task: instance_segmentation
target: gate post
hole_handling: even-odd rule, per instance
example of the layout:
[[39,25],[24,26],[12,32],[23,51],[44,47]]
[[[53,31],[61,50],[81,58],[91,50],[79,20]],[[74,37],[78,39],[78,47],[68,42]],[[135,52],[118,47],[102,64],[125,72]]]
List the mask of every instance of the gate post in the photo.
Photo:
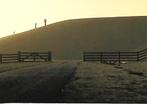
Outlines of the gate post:
[[85,52],[83,52],[83,60],[85,63]]
[[141,60],[139,58],[139,52],[137,52],[137,61]]
[[103,52],[100,52],[100,63],[103,63]]
[[33,54],[33,59],[34,63],[36,60],[36,56],[37,55]]
[[2,63],[2,54],[0,54],[0,63]]
[[51,61],[52,57],[51,59],[51,55],[52,55],[50,51],[48,53],[48,60],[46,61]]
[[20,64],[21,60],[21,53],[22,52],[18,51],[18,61]]
[[121,62],[121,58],[120,53],[119,51],[118,54],[119,65],[120,67]]

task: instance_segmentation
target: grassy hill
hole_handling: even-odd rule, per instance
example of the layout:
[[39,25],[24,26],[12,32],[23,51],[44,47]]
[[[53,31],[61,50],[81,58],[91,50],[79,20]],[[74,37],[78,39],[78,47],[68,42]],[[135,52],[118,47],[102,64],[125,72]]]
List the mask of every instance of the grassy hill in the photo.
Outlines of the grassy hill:
[[81,19],[69,20],[55,23],[47,26],[25,32],[10,36],[6,37],[0,39],[0,52],[3,53],[10,53],[20,51],[52,51],[53,55],[55,59],[82,59],[82,54],[83,50],[90,51],[96,50],[97,51],[123,51],[136,50],[141,48],[146,45],[147,37],[147,16],[139,16],[135,17],[121,17],[99,18]]

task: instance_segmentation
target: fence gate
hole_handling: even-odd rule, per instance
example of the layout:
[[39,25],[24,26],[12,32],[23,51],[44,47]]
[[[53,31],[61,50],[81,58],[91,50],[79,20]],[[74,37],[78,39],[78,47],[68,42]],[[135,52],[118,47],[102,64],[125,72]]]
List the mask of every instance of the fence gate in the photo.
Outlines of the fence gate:
[[0,62],[3,63],[8,63],[23,62],[36,62],[45,61],[46,62],[51,61],[51,52],[21,52],[19,51],[18,53],[14,54],[0,54]]

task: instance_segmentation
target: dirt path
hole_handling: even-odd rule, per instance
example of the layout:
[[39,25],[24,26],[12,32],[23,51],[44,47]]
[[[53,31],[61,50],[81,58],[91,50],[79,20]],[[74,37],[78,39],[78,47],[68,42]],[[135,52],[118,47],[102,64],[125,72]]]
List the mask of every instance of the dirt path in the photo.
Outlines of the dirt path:
[[76,62],[60,62],[58,63],[54,63],[37,66],[33,66],[25,68],[19,69],[21,68],[12,71],[8,71],[6,72],[0,73],[0,102],[34,102],[56,102],[57,97],[60,93],[61,92],[63,87],[65,84],[72,76],[77,67],[78,63]]

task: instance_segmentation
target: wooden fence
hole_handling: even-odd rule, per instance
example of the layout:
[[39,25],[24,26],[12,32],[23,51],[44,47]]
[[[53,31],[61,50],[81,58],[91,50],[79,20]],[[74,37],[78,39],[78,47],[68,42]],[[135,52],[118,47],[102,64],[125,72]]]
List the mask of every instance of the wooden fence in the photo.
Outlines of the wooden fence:
[[83,61],[100,61],[101,63],[106,62],[111,62],[109,63],[113,62],[117,62],[121,63],[121,61],[139,61],[144,60],[147,56],[147,49],[145,49],[138,52],[84,52],[83,55]]
[[21,52],[19,51],[18,53],[14,54],[0,54],[0,63],[11,63],[20,62],[18,63],[25,62],[36,62],[45,61],[46,62],[51,61],[52,57],[51,59],[51,52]]

